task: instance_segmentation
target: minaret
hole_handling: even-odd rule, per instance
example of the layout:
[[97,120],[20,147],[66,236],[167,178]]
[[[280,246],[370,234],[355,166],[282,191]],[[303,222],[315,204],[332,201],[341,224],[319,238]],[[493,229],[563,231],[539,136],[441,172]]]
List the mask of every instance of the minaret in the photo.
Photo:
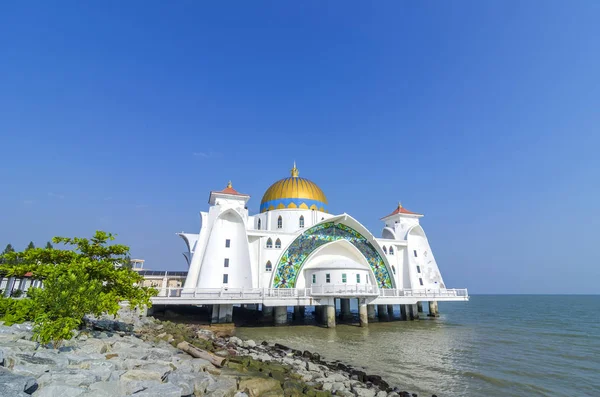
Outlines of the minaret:
[[406,232],[411,227],[419,223],[419,219],[424,215],[407,210],[399,201],[397,208],[392,213],[380,219],[385,222],[385,226],[382,235],[383,238],[387,238],[399,240],[405,239]]

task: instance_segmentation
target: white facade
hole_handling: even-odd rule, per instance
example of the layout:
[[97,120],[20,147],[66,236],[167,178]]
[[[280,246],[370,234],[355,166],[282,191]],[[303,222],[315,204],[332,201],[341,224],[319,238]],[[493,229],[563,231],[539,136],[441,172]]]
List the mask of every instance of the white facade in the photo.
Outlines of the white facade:
[[201,224],[198,234],[179,233],[186,243],[187,249],[184,253],[189,269],[183,290],[224,288],[228,289],[247,288],[306,288],[330,284],[369,285],[382,289],[409,290],[445,290],[445,285],[426,236],[420,222],[422,215],[410,212],[399,205],[395,211],[381,219],[384,223],[380,239],[376,238],[362,225],[348,214],[333,215],[326,212],[326,199],[318,187],[307,180],[299,177],[295,165],[291,177],[277,182],[265,193],[260,214],[249,216],[246,205],[250,197],[234,190],[230,183],[225,190],[210,192],[208,212],[200,212]]

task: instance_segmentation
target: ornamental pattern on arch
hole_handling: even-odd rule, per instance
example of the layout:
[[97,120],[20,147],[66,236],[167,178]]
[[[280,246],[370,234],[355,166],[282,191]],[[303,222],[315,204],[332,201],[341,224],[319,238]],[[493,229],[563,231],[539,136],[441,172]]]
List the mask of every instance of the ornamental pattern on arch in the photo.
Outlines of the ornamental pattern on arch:
[[295,239],[282,256],[277,267],[273,283],[273,288],[295,288],[296,282],[300,271],[307,257],[317,248],[327,243],[339,240],[344,239],[354,245],[366,258],[375,276],[379,288],[392,288],[391,278],[382,258],[370,242],[357,231],[346,225],[328,222],[313,227],[307,230]]

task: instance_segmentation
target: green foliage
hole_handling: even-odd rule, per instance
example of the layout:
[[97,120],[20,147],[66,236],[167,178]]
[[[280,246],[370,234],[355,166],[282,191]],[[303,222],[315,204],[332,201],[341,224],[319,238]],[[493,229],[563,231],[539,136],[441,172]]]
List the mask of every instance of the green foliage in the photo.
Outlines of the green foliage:
[[36,248],[28,249],[22,252],[8,252],[1,256],[6,262],[0,265],[0,273],[18,277],[32,271],[34,279],[43,279],[44,288],[29,288],[28,298],[17,300],[32,302],[32,310],[26,311],[26,304],[19,308],[9,305],[4,315],[10,314],[15,319],[31,319],[35,322],[34,333],[41,343],[53,342],[57,347],[62,340],[71,338],[72,330],[82,325],[84,316],[90,314],[98,316],[104,313],[115,315],[118,311],[120,302],[128,301],[131,307],[150,306],[150,297],[158,293],[155,289],[140,286],[143,277],[128,268],[116,266],[122,262],[130,250],[127,246],[116,244],[108,245],[115,238],[112,234],[98,231],[91,239],[56,237],[52,240],[56,244],[62,244],[72,249]]
[[16,298],[18,298],[22,296],[23,292],[24,291],[20,290],[16,289],[11,292],[11,297]]
[[53,246],[50,241],[48,241],[45,247],[47,249],[52,249],[53,247]]
[[26,250],[30,250],[35,248],[35,246],[33,242],[34,241],[30,241],[30,242],[27,247]]
[[16,323],[21,323],[25,321],[32,321],[34,318],[34,302],[30,299],[15,299],[0,297],[0,316],[5,324],[9,326]]

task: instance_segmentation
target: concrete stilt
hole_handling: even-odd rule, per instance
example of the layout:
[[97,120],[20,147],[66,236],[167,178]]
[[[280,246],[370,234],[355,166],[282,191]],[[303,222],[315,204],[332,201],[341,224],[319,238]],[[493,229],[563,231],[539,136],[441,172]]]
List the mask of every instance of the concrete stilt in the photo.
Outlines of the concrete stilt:
[[367,327],[368,325],[368,313],[367,304],[363,302],[359,299],[359,312],[360,326],[363,327]]
[[367,305],[367,313],[368,319],[369,321],[373,321],[377,318],[376,317],[375,305]]
[[300,312],[300,306],[294,306],[293,319],[297,321],[298,320],[301,318],[302,318]]
[[335,306],[333,305],[327,305],[326,312],[326,317],[327,319],[326,323],[328,328],[334,328],[336,325],[335,310]]
[[391,322],[394,318],[394,305],[387,305],[387,310],[389,319]]
[[348,320],[352,318],[352,315],[350,309],[350,299],[340,299],[341,314],[341,318],[344,320]]
[[314,306],[314,317],[317,323],[322,323],[322,306]]
[[232,323],[233,321],[233,305],[224,305],[227,306],[226,311],[226,323]]
[[418,313],[423,313],[423,302],[419,301],[418,303],[417,301],[417,307]]
[[407,311],[406,306],[408,305],[402,305],[401,303],[400,308],[400,316],[401,320],[405,321],[409,319],[407,315]]
[[215,324],[219,322],[219,306],[221,306],[216,304],[211,306],[211,323]]
[[223,304],[219,305],[218,316],[218,323],[226,323],[231,322],[232,316],[231,311],[232,313],[232,305],[228,305]]
[[272,319],[273,317],[273,311],[274,311],[273,307],[263,305],[262,308],[262,313],[263,319]]
[[274,323],[276,326],[279,325],[283,325],[287,324],[287,307],[285,306],[276,306],[274,309]]
[[433,317],[439,317],[438,301],[430,301],[429,304],[429,312],[428,316]]
[[419,314],[417,306],[417,304],[411,304],[413,305],[408,305],[410,309],[410,319],[413,320],[418,320],[419,318]]
[[386,321],[388,320],[387,305],[377,305],[377,309],[379,321]]

